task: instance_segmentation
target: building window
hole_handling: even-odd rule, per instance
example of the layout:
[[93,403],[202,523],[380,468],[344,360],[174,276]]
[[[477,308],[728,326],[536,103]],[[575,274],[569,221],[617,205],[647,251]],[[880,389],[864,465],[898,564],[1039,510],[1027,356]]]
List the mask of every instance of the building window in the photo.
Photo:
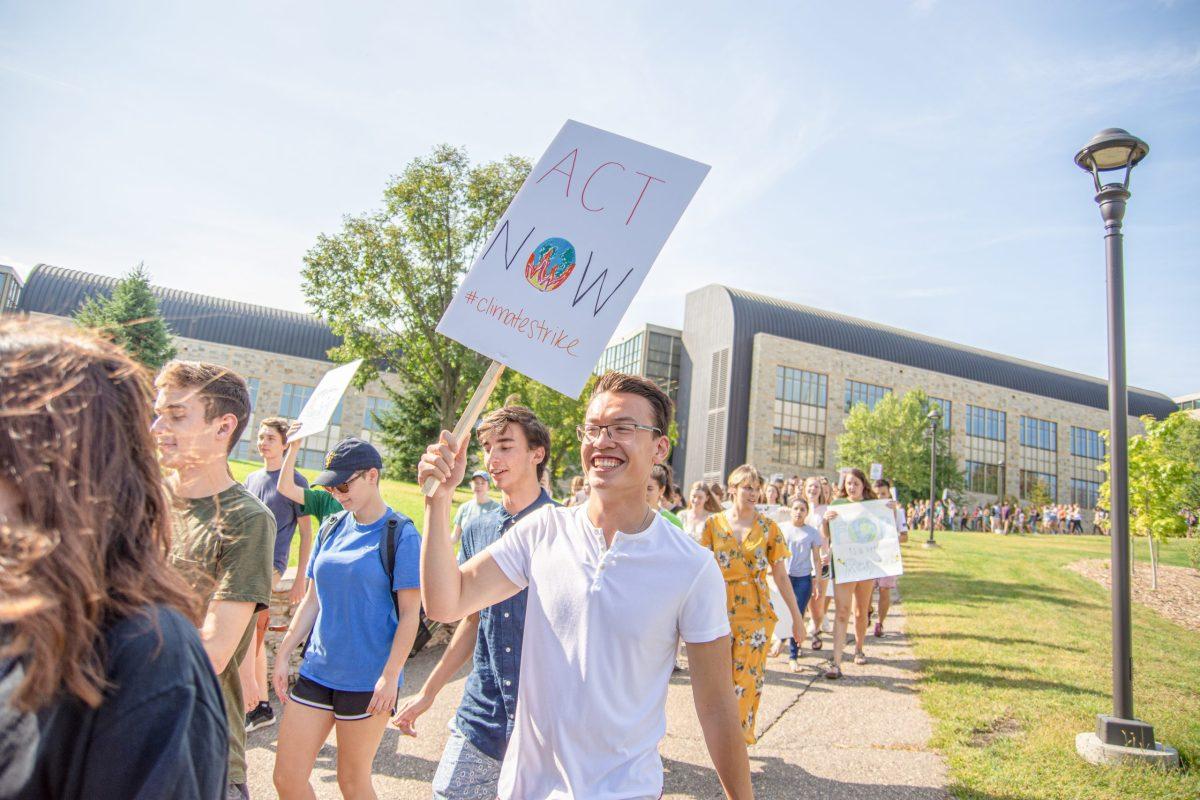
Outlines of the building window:
[[602,374],[610,370],[630,374],[642,374],[642,359],[643,333],[639,333],[622,342],[612,345],[605,349],[595,370],[595,374]]
[[968,491],[995,496],[1000,496],[1004,486],[1004,466],[1001,464],[985,463],[967,460],[965,464],[965,487]]
[[[341,423],[343,401],[339,401],[331,418],[329,426],[323,432],[303,438],[297,458],[297,466],[305,468],[322,469],[326,452],[342,438]],[[279,414],[290,419],[296,418],[313,392],[314,387],[284,383],[280,401]]]
[[869,410],[873,410],[876,404],[884,397],[891,392],[891,388],[850,380],[846,380],[844,411],[848,412],[854,405],[865,403]]
[[682,340],[678,337],[651,331],[649,333],[645,376],[651,379],[673,399],[677,396]]
[[257,430],[257,416],[254,412],[256,408],[260,385],[260,378],[250,377],[246,381],[250,397],[251,414],[247,424],[239,440],[231,454],[231,458],[238,460],[261,461],[261,457],[258,452],[256,444]]
[[944,430],[952,430],[952,402],[949,400],[932,396],[927,396],[931,406],[936,406],[940,409],[941,415],[941,425]]
[[1072,458],[1070,489],[1070,502],[1079,504],[1082,508],[1094,508],[1100,484],[1104,481],[1106,475],[1099,469],[1107,455],[1105,443],[1099,431],[1072,426],[1070,433],[1070,450]]
[[971,405],[967,405],[967,411],[966,432],[969,437],[977,437],[1002,442],[1006,440],[1006,412]]
[[1019,490],[1021,499],[1039,499],[1057,502],[1057,423],[1021,415],[1019,422],[1019,432],[1021,459]]
[[827,375],[779,366],[777,370],[773,438],[774,461],[783,464],[823,468],[825,464],[827,397]]
[[1070,503],[1078,505],[1082,508],[1096,508],[1101,482],[1076,478],[1072,478],[1070,482]]
[[381,449],[380,438],[381,427],[376,417],[381,416],[393,408],[392,400],[386,398],[367,396],[363,419],[363,426],[361,438]]
[[[1057,475],[1046,472],[1039,472],[1023,468],[1020,471],[1020,499],[1027,500],[1035,498],[1053,503],[1057,503]],[[1038,494],[1040,488],[1041,495]]]

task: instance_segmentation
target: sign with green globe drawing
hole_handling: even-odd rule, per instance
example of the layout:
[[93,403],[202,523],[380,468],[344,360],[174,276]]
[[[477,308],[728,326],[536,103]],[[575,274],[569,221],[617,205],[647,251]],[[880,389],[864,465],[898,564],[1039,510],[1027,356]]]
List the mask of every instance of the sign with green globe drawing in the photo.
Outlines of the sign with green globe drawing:
[[884,499],[839,504],[830,507],[838,516],[829,522],[833,565],[836,583],[844,583],[903,574],[896,514]]

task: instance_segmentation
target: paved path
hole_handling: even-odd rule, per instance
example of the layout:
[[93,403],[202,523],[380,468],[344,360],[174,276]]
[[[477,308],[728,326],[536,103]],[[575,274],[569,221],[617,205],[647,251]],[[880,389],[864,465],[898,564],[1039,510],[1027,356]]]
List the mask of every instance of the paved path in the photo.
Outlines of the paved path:
[[[760,741],[749,750],[754,786],[758,800],[775,800],[863,798],[868,799],[945,800],[945,768],[939,756],[926,747],[931,728],[915,694],[918,666],[903,635],[903,606],[897,606],[888,622],[889,636],[868,641],[869,665],[858,667],[847,660],[842,681],[828,681],[820,676],[831,647],[828,635],[819,659],[806,649],[801,674],[789,673],[785,656],[771,660],[760,713]],[[375,762],[375,785],[380,798],[425,799],[446,737],[445,721],[451,718],[461,695],[465,670],[444,690],[433,707],[418,724],[419,738],[405,738],[389,728]],[[668,732],[660,748],[665,764],[665,798],[722,798],[693,709],[687,675],[675,675],[668,693]],[[271,783],[276,727],[248,735],[251,794],[257,800],[275,797]],[[340,798],[334,772],[336,753],[332,736],[319,755],[312,782],[318,798]],[[407,687],[418,688],[442,652],[420,653],[407,669]]]

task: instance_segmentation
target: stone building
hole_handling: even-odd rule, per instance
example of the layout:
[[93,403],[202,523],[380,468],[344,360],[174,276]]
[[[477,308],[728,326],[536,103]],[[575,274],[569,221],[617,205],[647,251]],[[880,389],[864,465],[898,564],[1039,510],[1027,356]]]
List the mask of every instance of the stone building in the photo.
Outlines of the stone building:
[[[861,402],[872,406],[888,393],[922,389],[942,408],[942,433],[950,438],[952,452],[965,475],[970,503],[1005,495],[1025,499],[1039,483],[1055,501],[1094,508],[1105,451],[1100,431],[1108,427],[1106,381],[724,286],[710,285],[686,295],[678,414],[684,479],[724,482],[734,466],[749,461],[766,473],[837,476],[836,440],[850,407]],[[1160,393],[1129,389],[1130,432],[1140,431],[1139,415],[1165,416],[1176,410],[1175,402]]]
[[[153,287],[160,311],[173,335],[178,358],[212,362],[232,369],[247,380],[253,405],[253,416],[232,457],[258,462],[255,440],[259,420],[272,416],[295,418],[325,372],[335,366],[326,354],[341,342],[324,323],[313,316],[182,291]],[[22,287],[18,279],[15,291],[0,296],[8,301],[0,310],[69,318],[88,297],[110,293],[119,279],[41,264],[34,267]],[[390,407],[388,396],[380,381],[374,381],[361,390],[349,389],[326,432],[305,439],[298,461],[301,467],[319,468],[328,449],[343,437],[356,436],[378,443],[378,424],[374,414]],[[8,281],[17,277],[10,267],[0,271],[0,291],[8,292]]]

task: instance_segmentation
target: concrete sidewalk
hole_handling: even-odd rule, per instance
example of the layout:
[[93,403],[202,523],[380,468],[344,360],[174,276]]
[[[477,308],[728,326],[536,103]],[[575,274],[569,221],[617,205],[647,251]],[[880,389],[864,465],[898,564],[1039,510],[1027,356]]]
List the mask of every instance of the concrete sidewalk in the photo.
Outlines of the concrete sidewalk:
[[[847,657],[840,682],[821,677],[832,647],[829,635],[821,652],[805,650],[802,673],[794,674],[787,670],[786,655],[771,660],[760,713],[759,742],[749,749],[755,794],[759,800],[795,800],[799,798],[882,800],[886,799],[945,800],[945,767],[939,756],[926,747],[931,731],[929,718],[920,708],[915,689],[919,669],[903,634],[903,606],[896,606],[888,620],[889,635],[881,639],[870,637],[866,649],[871,662],[859,668]],[[461,695],[465,671],[444,689],[433,707],[418,724],[419,738],[410,739],[389,728],[375,761],[375,784],[379,797],[425,799],[447,735],[446,722],[451,719]],[[673,676],[668,695],[668,731],[660,749],[665,765],[665,798],[723,798],[694,713],[688,677],[685,673]],[[251,733],[247,738],[251,793],[255,800],[276,797],[271,782],[277,726]],[[318,798],[340,798],[335,775],[336,750],[332,736],[320,753],[312,782]],[[406,669],[406,690],[418,689],[442,651],[420,654]]]

